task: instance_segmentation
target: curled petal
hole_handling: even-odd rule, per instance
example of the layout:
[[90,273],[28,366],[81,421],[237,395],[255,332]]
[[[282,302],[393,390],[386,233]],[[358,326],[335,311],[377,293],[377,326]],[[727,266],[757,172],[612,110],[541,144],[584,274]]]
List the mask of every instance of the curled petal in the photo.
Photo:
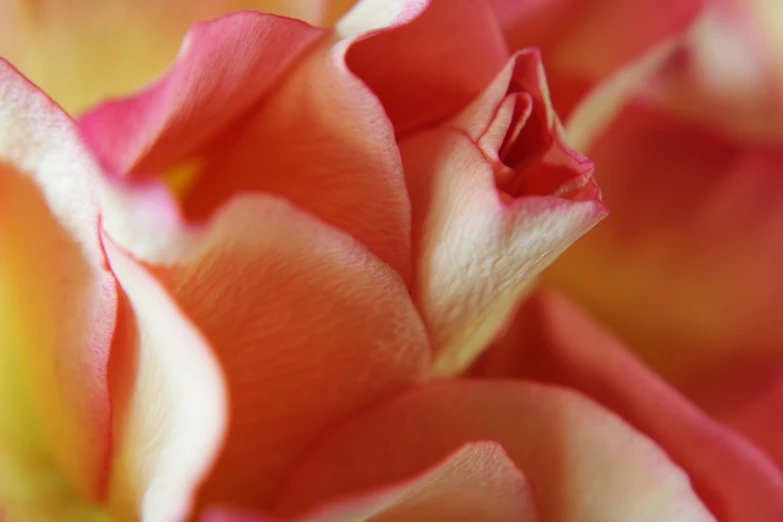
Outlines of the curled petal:
[[592,175],[592,162],[565,146],[562,131],[549,102],[539,55],[532,51],[518,54],[479,98],[447,126],[413,135],[400,144],[412,203],[415,274],[414,297],[423,314],[437,353],[435,372],[440,375],[455,374],[468,365],[488,343],[538,273],[607,213]]
[[609,412],[578,395],[558,388],[520,382],[485,382],[452,381],[425,386],[400,396],[343,425],[314,449],[289,480],[277,510],[281,514],[295,514],[351,492],[364,490],[407,477],[430,467],[467,442],[485,440],[497,441],[531,483],[542,519],[557,522],[605,522],[635,520],[715,521],[692,492],[686,475],[670,461],[660,449]]
[[243,11],[227,15],[219,19],[194,25],[186,37],[175,62],[163,77],[137,95],[101,104],[81,118],[82,132],[107,169],[118,174],[141,175],[170,168],[197,150],[262,97],[286,69],[325,33],[300,21],[249,11]]
[[355,240],[281,199],[262,195],[239,197],[224,207],[201,229],[189,228],[176,220],[174,204],[160,186],[161,194],[121,191],[112,205],[107,205],[105,225],[111,238],[146,260],[187,314],[204,331],[225,371],[230,399],[230,425],[225,446],[201,494],[204,502],[225,502],[247,508],[265,508],[271,500],[284,473],[321,430],[349,412],[418,381],[427,367],[429,352],[425,331],[400,276]]
[[356,11],[381,13],[380,5],[388,4],[396,5],[401,13],[394,23],[365,37],[352,46],[346,58],[349,68],[379,97],[399,136],[406,135],[414,130],[435,124],[461,110],[492,81],[508,59],[508,53],[498,25],[486,3],[469,0],[410,0],[390,2],[383,0],[365,0],[357,4]]
[[95,189],[99,171],[86,153],[75,125],[65,113],[7,63],[0,60],[0,289],[0,497],[8,501],[44,503],[61,494],[74,492],[89,502],[103,498],[108,470],[111,435],[111,406],[107,376],[107,367],[116,314],[116,290],[114,278],[105,263],[98,235],[99,213]]
[[226,427],[226,395],[221,373],[209,346],[198,331],[179,309],[159,283],[138,263],[105,237],[104,244],[109,262],[123,292],[117,335],[113,348],[110,376],[117,413],[114,420],[116,436],[108,503],[117,520],[136,520],[170,522],[186,521],[192,507],[194,492],[205,477],[218,452]]
[[[741,436],[727,429],[689,402],[639,361],[615,338],[596,324],[583,312],[559,294],[544,290],[530,298],[520,310],[509,330],[473,369],[473,374],[496,378],[535,379],[579,390],[618,414],[640,431],[653,439],[689,474],[695,490],[720,521],[741,522],[749,520],[772,521],[783,517],[783,479],[771,460]],[[781,431],[769,430],[770,435]]]

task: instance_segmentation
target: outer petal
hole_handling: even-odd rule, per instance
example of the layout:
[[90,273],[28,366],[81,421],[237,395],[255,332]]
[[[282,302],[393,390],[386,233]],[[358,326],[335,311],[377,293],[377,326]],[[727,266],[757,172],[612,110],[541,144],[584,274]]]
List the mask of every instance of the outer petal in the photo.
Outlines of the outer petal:
[[[478,95],[502,68],[509,55],[498,25],[486,3],[469,0],[399,0],[391,3],[386,0],[364,0],[355,7],[337,27],[344,30],[346,25],[355,30],[355,20],[361,14],[376,13],[386,4],[397,4],[405,23],[394,23],[386,30],[379,30],[354,44],[347,55],[347,62],[352,71],[366,83],[379,98],[393,123],[398,136],[408,134],[411,130],[435,124],[463,109]],[[364,18],[362,26],[368,27],[379,26]]]
[[45,503],[73,490],[89,501],[101,498],[108,469],[111,406],[106,375],[110,345],[115,324],[116,298],[115,281],[105,264],[98,236],[98,207],[94,192],[98,169],[84,152],[75,124],[50,100],[4,61],[0,61],[0,434],[0,501]]
[[225,447],[203,491],[204,502],[220,501],[251,509],[267,506],[287,469],[324,427],[351,411],[418,380],[428,364],[428,345],[422,324],[399,275],[353,239],[282,200],[267,196],[249,196],[237,199],[220,210],[203,230],[189,230],[165,210],[175,207],[163,191],[158,199],[153,193],[132,194],[126,191],[115,201],[106,200],[105,226],[112,238],[149,263],[179,303],[210,340],[225,371],[231,399],[231,424]]
[[612,329],[650,365],[704,407],[722,406],[752,391],[783,359],[783,330],[780,326],[780,298],[783,293],[783,279],[774,277],[783,263],[783,243],[779,240],[783,224],[783,199],[781,190],[783,150],[774,146],[737,143],[663,114],[636,106],[628,109],[591,151],[591,156],[602,166],[599,179],[615,216],[568,251],[548,272],[549,280],[566,291]]
[[607,214],[592,178],[592,163],[564,145],[559,125],[549,103],[538,53],[526,52],[515,57],[486,91],[448,126],[417,134],[400,144],[412,201],[415,275],[414,297],[423,315],[438,353],[434,368],[438,375],[459,373],[487,345],[536,275],[569,245]]
[[[193,219],[203,219],[233,195],[248,192],[270,192],[284,197],[353,235],[410,280],[410,211],[399,155],[392,130],[377,99],[347,69],[344,56],[350,40],[330,47],[327,43],[305,56],[322,32],[287,19],[244,12],[196,27],[190,36],[176,65],[155,87],[135,97],[101,107],[82,121],[84,130],[108,166],[133,175],[161,174],[190,169],[190,179],[180,194],[185,215]],[[217,79],[205,89],[204,74]]]
[[151,0],[115,0],[98,4],[91,0],[11,0],[0,3],[0,55],[9,59],[68,110],[78,112],[107,96],[116,96],[131,92],[161,73],[175,58],[180,41],[191,24],[236,10],[251,9],[297,18],[313,24],[329,24],[350,5],[351,0],[169,0],[162,2]]
[[783,478],[768,457],[743,438],[717,423],[686,400],[639,361],[608,333],[600,329],[591,319],[561,296],[551,292],[542,292],[529,299],[520,311],[511,328],[474,369],[477,374],[492,377],[531,378],[574,388],[588,395],[622,416],[635,427],[655,440],[690,476],[695,490],[721,522],[774,521],[783,518]]
[[609,75],[647,53],[662,42],[682,34],[700,12],[704,0],[529,0],[525,1],[507,0],[489,0],[490,4],[503,28],[509,46],[512,51],[531,46],[540,47],[547,68],[555,107],[562,118],[567,118],[585,93]]
[[111,372],[113,396],[118,406],[115,421],[116,441],[108,503],[116,521],[175,522],[186,520],[192,506],[194,490],[204,478],[219,449],[226,426],[226,395],[220,370],[205,340],[177,307],[162,287],[141,266],[106,238],[104,242],[110,264],[124,293],[117,337],[113,348]]
[[430,466],[468,440],[497,440],[531,483],[543,520],[554,521],[709,521],[714,520],[695,497],[684,474],[652,443],[605,410],[577,395],[560,389],[525,383],[451,381],[419,388],[373,410],[344,425],[312,452],[288,483],[278,509],[281,514],[297,513],[319,503],[345,494],[403,478]]
[[260,100],[288,67],[325,33],[298,21],[250,11],[231,13],[215,21],[196,24],[186,36],[177,60],[163,77],[144,91],[129,98],[108,102],[94,109],[81,119],[83,133],[107,169],[122,174],[146,174],[170,168],[215,138],[217,134]]
[[[341,522],[349,520],[356,522],[425,522],[434,521],[465,522],[535,522],[539,520],[534,504],[530,487],[524,477],[497,443],[487,442],[477,442],[464,445],[432,468],[401,484],[317,509],[315,513],[296,519],[302,522]],[[203,522],[263,522],[267,519],[218,512],[206,517]]]

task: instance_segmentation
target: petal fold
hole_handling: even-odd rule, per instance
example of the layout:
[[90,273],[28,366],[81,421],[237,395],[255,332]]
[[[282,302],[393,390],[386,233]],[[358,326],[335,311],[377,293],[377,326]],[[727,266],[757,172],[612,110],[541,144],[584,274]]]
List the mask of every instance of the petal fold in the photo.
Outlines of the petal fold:
[[530,379],[569,387],[580,391],[620,415],[638,430],[650,437],[680,466],[689,474],[695,490],[719,520],[724,522],[773,521],[783,517],[783,479],[771,460],[747,440],[717,422],[686,399],[651,371],[615,338],[597,324],[584,312],[560,294],[547,289],[532,296],[519,311],[509,330],[474,367],[473,373],[484,377]]
[[0,478],[0,495],[43,503],[47,495],[71,491],[87,501],[97,501],[103,496],[109,464],[111,433],[111,403],[106,373],[116,316],[116,283],[104,260],[99,237],[99,210],[96,189],[99,172],[79,139],[76,124],[56,105],[5,61],[0,60],[0,288],[0,425],[2,474],[18,466],[18,476]]
[[636,520],[657,521],[715,521],[693,494],[686,475],[670,461],[660,449],[609,412],[577,394],[560,389],[531,383],[499,381],[451,381],[421,387],[375,408],[340,427],[313,450],[287,483],[277,511],[286,515],[299,513],[321,503],[353,491],[363,490],[412,475],[432,466],[466,442],[487,440],[499,442],[531,484],[542,519],[557,522],[604,522]]
[[442,376],[453,375],[466,367],[492,339],[519,299],[540,272],[566,248],[608,213],[592,176],[592,162],[565,145],[562,129],[549,101],[539,53],[528,50],[515,56],[479,98],[447,125],[411,136],[400,144],[412,204],[415,273],[414,296],[427,325],[436,351],[435,373]]

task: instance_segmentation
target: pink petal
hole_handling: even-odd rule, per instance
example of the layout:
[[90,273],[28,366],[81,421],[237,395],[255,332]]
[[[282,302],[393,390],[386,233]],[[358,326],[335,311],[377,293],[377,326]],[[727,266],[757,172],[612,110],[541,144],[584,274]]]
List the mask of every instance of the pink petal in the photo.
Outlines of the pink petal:
[[741,403],[728,406],[724,409],[717,408],[712,413],[720,420],[734,429],[744,434],[767,452],[775,461],[782,470],[783,468],[783,414],[783,376],[779,372],[755,394]]
[[180,42],[190,26],[200,20],[207,20],[235,10],[250,9],[301,19],[311,24],[330,25],[348,6],[350,0],[168,0],[164,2],[153,0],[114,0],[97,4],[90,0],[51,0],[17,1],[0,1],[0,54],[13,62],[30,78],[73,115],[108,97],[124,95],[143,86],[162,72],[175,59]]
[[352,42],[343,41],[335,45],[324,45],[307,57],[249,118],[227,133],[208,155],[195,183],[183,198],[184,213],[192,219],[203,219],[236,193],[262,192],[280,195],[352,235],[399,272],[407,282],[410,278],[410,208],[401,163],[392,128],[378,102],[368,90],[346,67],[344,56]]
[[478,366],[478,375],[540,380],[577,389],[619,414],[628,422],[658,443],[690,476],[695,490],[722,522],[757,520],[770,522],[783,516],[783,479],[771,461],[746,440],[714,421],[679,394],[635,358],[618,340],[595,324],[587,315],[558,294],[544,291],[529,299],[520,311],[510,330],[487,354]]
[[436,350],[435,373],[442,375],[455,374],[467,366],[492,338],[538,273],[607,213],[592,177],[592,163],[565,145],[560,127],[550,104],[538,53],[531,51],[516,55],[481,96],[449,125],[413,135],[400,145],[413,207],[413,230],[415,273],[414,298],[422,312]]
[[[400,484],[316,509],[314,513],[297,519],[301,522],[339,522],[349,520],[357,522],[382,520],[386,522],[426,522],[430,521],[469,522],[535,522],[539,520],[528,483],[500,446],[492,442],[475,442],[464,445],[430,469]],[[202,522],[261,522],[268,519],[217,512],[204,518]]]
[[531,383],[450,381],[419,388],[375,408],[340,427],[313,450],[287,483],[277,510],[283,515],[296,514],[351,492],[365,490],[410,476],[430,467],[468,441],[497,440],[530,482],[543,520],[562,522],[650,520],[714,521],[691,491],[687,478],[654,444],[607,411],[575,393]]
[[192,506],[195,489],[203,481],[219,450],[226,427],[226,395],[220,370],[207,342],[161,286],[146,270],[106,238],[104,243],[110,264],[124,293],[116,342],[113,347],[111,374],[113,395],[117,404],[115,452],[108,502],[110,510],[120,519],[133,518],[176,522],[187,520]]
[[429,349],[425,332],[401,276],[353,239],[281,199],[261,195],[240,197],[223,207],[203,229],[187,228],[175,219],[173,202],[151,192],[135,194],[127,190],[113,194],[114,203],[106,205],[105,225],[112,238],[151,265],[182,308],[205,333],[225,371],[231,403],[231,422],[225,447],[201,494],[204,502],[223,502],[256,509],[268,506],[284,474],[321,430],[346,414],[419,380],[428,364]]
[[[409,21],[369,35],[352,46],[347,56],[347,62],[351,70],[364,81],[382,102],[399,135],[405,135],[414,129],[429,126],[455,114],[479,94],[500,70],[508,58],[508,53],[498,25],[486,3],[469,0],[409,0],[393,2],[421,13]],[[386,0],[366,0],[359,3],[359,7],[378,9]]]
[[677,118],[638,105],[628,108],[591,150],[591,155],[601,167],[598,177],[615,214],[570,250],[548,271],[549,280],[593,312],[653,368],[705,409],[721,408],[752,393],[783,361],[783,330],[780,323],[780,298],[783,293],[783,279],[774,276],[783,264],[783,243],[779,240],[783,224],[782,148],[772,144],[743,142],[727,138]]
[[176,61],[164,76],[138,95],[125,99],[107,102],[86,114],[80,121],[84,135],[107,169],[122,174],[144,174],[168,168],[210,141],[236,118],[259,101],[269,90],[278,78],[324,35],[322,31],[295,20],[249,11],[242,11],[227,15],[214,21],[195,24],[188,33]]
[[566,119],[580,100],[590,89],[609,75],[644,55],[662,42],[681,35],[700,12],[704,0],[601,0],[597,1],[577,0],[489,0],[495,15],[502,26],[511,51],[533,46],[540,48],[547,68],[555,106],[562,117]]
[[[407,282],[410,278],[410,209],[394,134],[379,102],[345,66],[345,54],[352,40],[312,47],[325,33],[291,20],[245,12],[196,26],[171,71],[151,89],[125,101],[111,103],[86,116],[81,124],[107,165],[124,173],[140,175],[155,174],[161,177],[192,164],[193,178],[180,195],[183,209],[188,219],[204,219],[234,195],[249,192],[277,193],[363,241],[373,252],[397,269]],[[205,86],[204,77],[220,79]]]
[[[1,293],[0,332],[0,431],[4,433],[0,452],[19,462],[19,476],[12,476],[10,484],[22,490],[27,480],[33,488],[44,487],[61,473],[69,488],[88,500],[99,500],[103,495],[109,466],[111,405],[107,380],[109,349],[115,325],[116,303],[115,281],[104,260],[98,235],[99,218],[95,189],[98,171],[78,138],[76,126],[64,112],[6,62],[0,61],[0,274]],[[45,498],[33,499],[43,504]]]

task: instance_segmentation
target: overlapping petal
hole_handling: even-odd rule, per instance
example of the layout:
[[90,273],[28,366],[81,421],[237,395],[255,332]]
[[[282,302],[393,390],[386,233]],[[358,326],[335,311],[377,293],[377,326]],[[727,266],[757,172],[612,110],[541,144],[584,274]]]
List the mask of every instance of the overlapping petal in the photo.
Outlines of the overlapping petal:
[[[311,48],[325,33],[288,19],[243,11],[199,26],[191,34],[175,67],[153,88],[134,97],[102,106],[82,120],[83,130],[106,164],[124,174],[169,176],[174,173],[190,170],[188,180],[179,195],[187,218],[201,220],[234,195],[249,192],[266,192],[280,195],[357,237],[382,259],[397,269],[406,281],[410,279],[410,212],[399,155],[391,127],[374,95],[346,68],[344,55],[352,40]],[[246,57],[238,63],[235,56],[238,52]],[[213,81],[206,84],[204,74]]]
[[562,131],[550,103],[538,52],[528,51],[516,55],[481,96],[451,122],[435,129],[416,134],[400,143],[412,205],[415,273],[414,297],[424,317],[437,353],[434,370],[441,375],[454,374],[466,367],[495,334],[517,302],[539,272],[607,213],[592,175],[592,162],[566,146]]
[[353,0],[169,0],[162,2],[146,0],[111,0],[98,3],[91,0],[23,0],[0,2],[0,55],[12,61],[29,77],[72,113],[79,112],[106,97],[124,95],[140,87],[165,70],[175,57],[181,40],[191,24],[237,10],[250,9],[298,18],[315,25],[331,25]]
[[110,372],[112,395],[116,410],[114,421],[115,433],[110,484],[107,503],[114,520],[121,522],[149,521],[180,522],[187,520],[192,508],[196,489],[205,478],[219,450],[227,426],[225,385],[217,362],[200,332],[180,310],[163,288],[142,266],[104,237],[104,243],[109,263],[123,291],[117,333],[112,349]]
[[548,272],[549,279],[590,310],[657,371],[708,410],[751,394],[782,362],[783,332],[780,326],[781,279],[774,276],[783,262],[781,178],[783,156],[779,147],[772,144],[738,142],[656,110],[639,105],[628,108],[589,152],[602,167],[598,178],[614,216],[574,246]]
[[175,201],[158,185],[137,194],[126,187],[114,194],[113,204],[107,204],[104,222],[110,237],[147,262],[212,344],[226,374],[231,404],[228,438],[214,470],[201,493],[205,502],[218,500],[242,507],[261,508],[269,503],[287,469],[322,429],[354,410],[419,380],[428,365],[429,347],[424,329],[401,277],[356,240],[279,198],[261,195],[241,197],[221,208],[203,228],[190,228],[177,220]]
[[710,521],[714,520],[695,496],[685,474],[671,462],[658,447],[612,414],[577,394],[558,388],[522,382],[496,381],[452,381],[424,386],[377,407],[340,427],[313,451],[288,481],[277,512],[293,515],[343,495],[413,476],[436,463],[466,442],[486,440],[498,441],[530,482],[543,520],[559,521],[602,522],[635,520],[664,521]]
[[602,0],[598,1],[576,0],[489,0],[495,15],[502,26],[509,48],[513,51],[536,45],[541,51],[546,65],[555,107],[563,119],[567,120],[584,95],[599,83],[623,67],[630,64],[667,40],[680,37],[701,12],[704,0]]
[[[529,484],[498,443],[490,442],[467,443],[430,469],[403,483],[315,509],[314,513],[297,519],[302,522],[342,522],[346,521],[423,522],[446,520],[453,522],[535,522],[539,520]],[[204,522],[262,522],[269,519],[218,511],[204,518]]]
[[111,434],[111,405],[107,375],[109,349],[115,325],[116,307],[116,284],[104,260],[99,238],[99,216],[94,184],[98,178],[98,169],[86,154],[75,125],[65,113],[5,61],[0,61],[0,291],[0,457],[0,501],[11,511],[13,505],[59,503],[77,495],[88,501],[103,497],[109,465]]
[[[746,439],[726,428],[689,402],[639,361],[616,339],[597,325],[583,312],[561,295],[551,291],[542,291],[530,298],[520,310],[509,330],[473,369],[475,375],[497,378],[532,379],[569,387],[581,391],[623,417],[630,424],[656,441],[678,465],[688,473],[696,491],[720,521],[724,522],[773,521],[783,517],[783,478],[771,460]],[[755,418],[758,428],[763,426],[749,405],[743,411],[747,420]],[[773,439],[780,430],[771,429],[765,434]],[[775,416],[771,414],[767,427],[773,427]],[[735,412],[737,425],[742,423],[740,412]],[[763,429],[755,429],[755,434],[764,437]]]

